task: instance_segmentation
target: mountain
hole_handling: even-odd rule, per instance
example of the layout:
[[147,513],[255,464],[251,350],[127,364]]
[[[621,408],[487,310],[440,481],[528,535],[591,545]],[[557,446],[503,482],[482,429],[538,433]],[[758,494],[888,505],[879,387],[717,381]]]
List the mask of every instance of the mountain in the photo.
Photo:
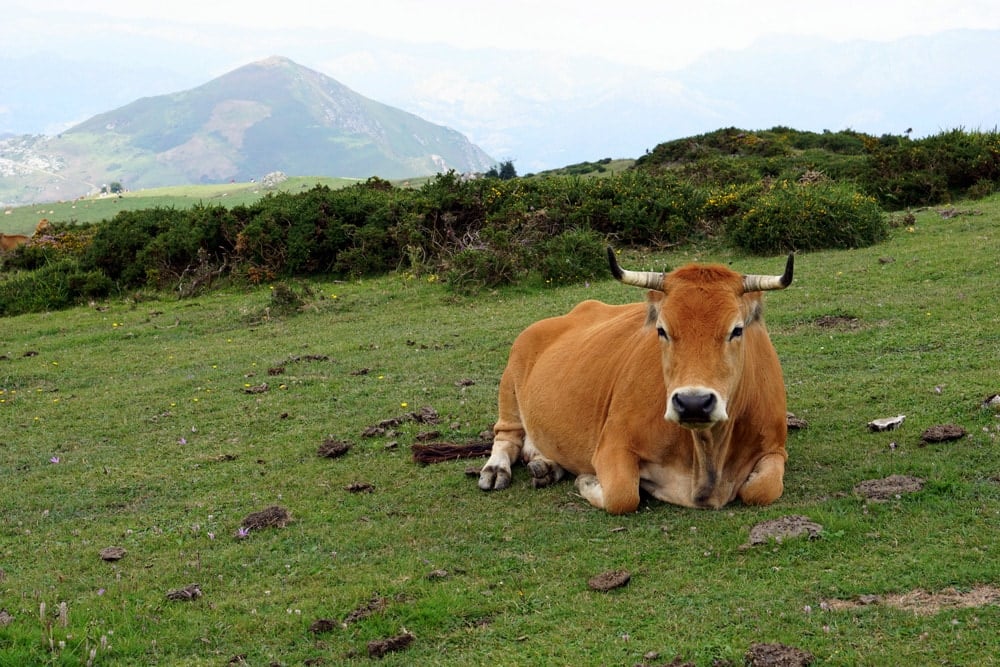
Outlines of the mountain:
[[333,79],[281,57],[273,57],[241,67],[191,90],[141,99],[114,110],[94,116],[54,137],[12,136],[0,142],[0,200],[9,203],[73,198],[114,180],[131,189],[191,183],[214,183],[259,178],[272,171],[311,176],[404,178],[454,170],[461,172],[486,170],[497,162],[458,132],[362,96]]
[[804,39],[772,35],[743,48],[712,51],[683,67],[670,68],[651,61],[647,67],[622,66],[586,53],[571,57],[532,53],[410,51],[401,54],[374,52],[352,69],[349,57],[330,61],[346,81],[354,81],[365,93],[448,126],[461,127],[492,155],[514,159],[519,174],[605,157],[637,157],[662,142],[733,126],[753,130],[781,125],[816,132],[850,129],[875,135],[901,133],[912,127],[914,139],[957,128],[990,131],[1000,122],[1000,67],[1000,30],[954,30],[890,40],[832,40],[815,37]]

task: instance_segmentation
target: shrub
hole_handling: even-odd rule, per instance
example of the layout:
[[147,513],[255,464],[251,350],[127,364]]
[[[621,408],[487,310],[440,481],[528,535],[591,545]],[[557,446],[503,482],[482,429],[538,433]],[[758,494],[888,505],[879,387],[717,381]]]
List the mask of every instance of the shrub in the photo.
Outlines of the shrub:
[[101,224],[82,260],[86,270],[99,270],[123,288],[144,286],[148,278],[147,270],[151,268],[147,263],[150,258],[148,249],[155,238],[161,234],[169,233],[171,229],[183,226],[188,216],[188,212],[171,208],[155,208],[120,212],[111,221]]
[[493,288],[514,283],[526,273],[526,254],[523,246],[515,242],[514,234],[506,230],[485,230],[480,234],[478,243],[459,250],[444,263],[446,281],[450,288],[458,292],[467,293],[474,293],[483,288]]
[[603,236],[591,230],[570,230],[539,243],[537,250],[537,259],[533,264],[548,283],[564,284],[578,282],[599,277],[608,274],[606,254],[606,242]]
[[894,209],[947,202],[954,197],[965,196],[972,187],[976,193],[984,191],[987,183],[1000,184],[1000,135],[997,131],[987,132],[968,132],[958,129],[914,141],[906,137],[885,135],[878,139],[868,138],[865,143],[868,159],[866,186],[887,208]]
[[0,282],[0,316],[12,316],[27,313],[61,309],[75,304],[85,299],[103,297],[110,293],[113,286],[111,280],[99,271],[82,269],[76,260],[65,259],[50,263],[34,271],[21,273]]
[[768,254],[799,250],[842,249],[868,246],[885,238],[888,229],[887,224],[874,198],[857,192],[848,184],[825,182],[806,184],[784,181],[760,194],[743,213],[729,220],[727,231],[731,242],[738,247],[753,253]]

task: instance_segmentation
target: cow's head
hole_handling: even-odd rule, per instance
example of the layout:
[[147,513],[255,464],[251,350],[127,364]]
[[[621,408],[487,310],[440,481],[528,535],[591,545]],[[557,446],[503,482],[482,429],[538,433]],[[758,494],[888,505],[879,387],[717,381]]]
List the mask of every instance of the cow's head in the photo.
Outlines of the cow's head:
[[[608,254],[612,273],[622,283],[649,289],[649,325],[654,326],[660,341],[667,400],[665,418],[692,429],[703,429],[728,419],[728,403],[743,374],[747,350],[746,339],[750,335],[765,335],[761,318],[761,291],[783,289],[791,283],[793,272],[793,255],[789,255],[784,272],[781,276],[742,275],[720,265],[689,265],[669,273],[629,271],[619,267],[613,250],[609,247]],[[761,331],[754,334],[753,327],[761,327]]]

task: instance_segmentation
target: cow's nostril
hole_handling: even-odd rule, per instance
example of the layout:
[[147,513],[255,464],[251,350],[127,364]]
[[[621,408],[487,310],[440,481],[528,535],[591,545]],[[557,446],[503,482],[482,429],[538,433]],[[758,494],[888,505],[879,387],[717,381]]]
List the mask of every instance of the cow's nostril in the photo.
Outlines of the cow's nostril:
[[675,393],[672,398],[673,405],[678,414],[680,422],[705,422],[710,421],[710,416],[715,408],[717,400],[714,393],[704,392],[706,393]]

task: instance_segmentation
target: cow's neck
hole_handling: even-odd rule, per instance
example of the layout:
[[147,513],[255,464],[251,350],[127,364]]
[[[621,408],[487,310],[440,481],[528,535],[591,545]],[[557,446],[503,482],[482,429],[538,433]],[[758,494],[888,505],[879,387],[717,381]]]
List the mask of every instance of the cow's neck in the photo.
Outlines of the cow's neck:
[[691,431],[693,439],[692,501],[696,506],[718,508],[729,502],[732,496],[732,482],[725,474],[725,464],[731,439],[732,420],[728,420],[707,429]]

